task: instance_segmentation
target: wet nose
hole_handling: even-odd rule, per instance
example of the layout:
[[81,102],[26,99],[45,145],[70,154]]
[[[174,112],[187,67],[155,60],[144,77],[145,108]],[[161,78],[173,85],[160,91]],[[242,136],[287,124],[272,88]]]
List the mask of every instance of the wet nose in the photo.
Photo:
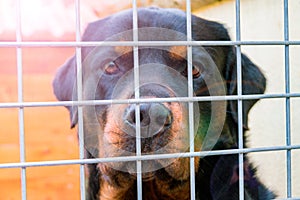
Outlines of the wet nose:
[[[172,113],[167,107],[160,103],[142,103],[144,104],[140,104],[140,116],[141,136],[144,137],[150,137],[156,134],[164,131],[171,126],[172,122]],[[130,126],[135,127],[137,122],[136,119],[136,105],[132,104],[126,109],[125,114],[125,120]]]

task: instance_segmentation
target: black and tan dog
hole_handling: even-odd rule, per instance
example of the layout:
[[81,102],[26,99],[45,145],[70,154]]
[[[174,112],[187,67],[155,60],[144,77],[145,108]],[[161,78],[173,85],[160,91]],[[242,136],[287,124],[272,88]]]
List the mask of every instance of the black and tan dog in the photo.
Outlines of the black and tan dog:
[[[138,30],[133,31],[132,10],[124,11],[90,24],[83,35],[83,41],[97,41],[116,42],[132,41],[136,32],[138,41],[161,41],[161,45],[139,46],[136,52],[132,46],[126,45],[121,46],[105,43],[97,47],[82,47],[82,95],[83,100],[122,100],[139,98],[147,100],[138,105],[127,103],[99,104],[92,106],[83,106],[83,118],[86,152],[88,158],[118,157],[136,155],[136,124],[140,131],[140,153],[147,155],[179,153],[190,152],[190,131],[194,129],[194,151],[220,150],[237,148],[238,134],[238,110],[236,101],[201,101],[188,104],[188,96],[212,96],[235,95],[237,91],[237,72],[235,48],[231,46],[193,46],[191,66],[187,64],[187,47],[182,44],[177,46],[167,45],[166,42],[187,40],[186,13],[173,9],[146,8],[138,10]],[[190,158],[177,156],[172,158],[142,161],[143,199],[174,199],[179,200],[190,199]],[[239,167],[237,155],[219,155],[217,156],[195,157],[196,199],[207,200],[239,199]],[[127,162],[114,162],[89,165],[88,182],[87,187],[88,199],[137,199],[136,161]],[[55,94],[60,101],[78,100],[76,58],[72,57],[58,71],[53,84]],[[192,16],[192,41],[230,41],[229,35],[221,24]],[[242,54],[242,94],[262,94],[265,89],[265,79],[258,67]],[[255,171],[245,156],[244,159],[244,189],[245,199],[259,199],[264,200],[274,198],[274,194],[265,187],[255,175]],[[257,100],[244,100],[242,108],[243,124],[244,132],[248,129],[247,114]],[[77,124],[77,107],[68,107],[73,127]],[[188,109],[193,109],[194,128],[189,127],[190,114]],[[152,101],[162,97],[164,101]],[[133,68],[138,65],[139,69]],[[138,58],[136,63],[134,57]]]

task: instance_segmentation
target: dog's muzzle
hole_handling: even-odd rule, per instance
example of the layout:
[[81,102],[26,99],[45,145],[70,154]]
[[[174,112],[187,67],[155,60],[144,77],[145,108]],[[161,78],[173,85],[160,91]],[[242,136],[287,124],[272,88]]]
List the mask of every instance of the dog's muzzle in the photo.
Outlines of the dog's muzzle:
[[[140,104],[139,109],[140,132],[141,138],[147,138],[152,137],[169,129],[172,124],[172,113],[167,107],[160,103],[143,103],[145,104]],[[136,105],[132,105],[128,106],[124,114],[123,119],[124,117],[125,126],[128,126],[129,130],[131,128],[136,129],[137,121]]]

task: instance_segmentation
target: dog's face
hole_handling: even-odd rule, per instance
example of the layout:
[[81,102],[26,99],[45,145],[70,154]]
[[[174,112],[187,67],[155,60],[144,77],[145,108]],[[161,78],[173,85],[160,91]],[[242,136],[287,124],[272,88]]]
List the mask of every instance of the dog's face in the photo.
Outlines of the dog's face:
[[[217,143],[227,142],[230,147],[235,141],[235,136],[224,130],[227,125],[228,116],[234,123],[237,120],[236,104],[223,101],[201,102],[190,101],[185,97],[200,96],[223,96],[227,94],[236,94],[236,75],[234,49],[229,46],[214,46],[206,47],[194,46],[192,50],[192,60],[188,62],[188,48],[183,45],[139,46],[138,50],[131,46],[105,45],[97,47],[83,47],[82,52],[82,99],[87,100],[109,100],[146,99],[139,104],[131,103],[116,103],[83,107],[83,115],[85,142],[88,153],[93,157],[114,157],[136,155],[137,149],[137,133],[139,133],[141,154],[163,154],[188,152],[190,148],[190,140],[194,141],[195,151],[210,150]],[[186,30],[186,19],[184,14],[176,10],[148,9],[142,9],[138,11],[139,28],[135,33],[132,29],[132,11],[126,11],[91,24],[87,28],[82,40],[89,41],[121,42],[133,41],[133,35],[137,32],[139,41],[187,41]],[[141,162],[144,181],[154,180],[161,181],[167,177],[177,181],[189,181],[189,158],[177,158],[169,159],[160,159]],[[58,100],[77,100],[76,66],[74,56],[59,70],[54,82],[54,90]],[[194,16],[192,20],[192,34],[193,40],[230,40],[226,30],[219,24],[201,19]],[[259,70],[248,58],[243,55],[243,89],[246,94],[264,92],[265,81]],[[101,175],[113,185],[117,173],[133,179],[136,172],[136,162],[114,162],[112,163],[102,163],[98,165]],[[244,127],[247,128],[247,114],[255,101],[244,102]],[[73,127],[77,122],[77,107],[69,108]],[[195,169],[197,173],[199,165],[199,156],[195,160]],[[189,122],[192,118],[194,122],[191,129]],[[162,101],[150,101],[162,97]],[[227,116],[228,108],[231,114]]]

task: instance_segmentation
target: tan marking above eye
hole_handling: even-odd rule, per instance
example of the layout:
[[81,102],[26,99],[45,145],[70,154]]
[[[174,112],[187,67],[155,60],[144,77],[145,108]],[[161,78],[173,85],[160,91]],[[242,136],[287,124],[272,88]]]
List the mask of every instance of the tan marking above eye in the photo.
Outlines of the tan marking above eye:
[[[115,46],[114,49],[116,53],[120,56],[132,51],[133,49],[133,47],[131,46]],[[122,40],[120,40],[120,42],[125,42]]]
[[187,49],[187,47],[185,46],[172,46],[171,48],[170,46],[169,53],[170,57],[176,59],[181,59],[186,57]]

